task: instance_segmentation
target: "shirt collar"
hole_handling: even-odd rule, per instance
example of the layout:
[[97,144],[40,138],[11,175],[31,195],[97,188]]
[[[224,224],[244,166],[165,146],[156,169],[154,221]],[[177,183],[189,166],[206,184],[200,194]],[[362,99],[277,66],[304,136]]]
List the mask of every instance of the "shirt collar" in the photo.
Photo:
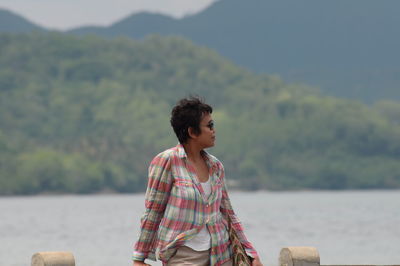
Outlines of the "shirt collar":
[[[214,170],[218,169],[217,168],[217,164],[210,154],[204,150],[202,150],[202,152],[205,158],[206,158],[206,162],[208,166]],[[182,144],[180,143],[176,146],[179,158],[183,159],[187,159],[187,155]]]
[[176,146],[179,158],[183,159],[188,157],[187,156],[187,155],[182,144],[180,144],[180,143]]

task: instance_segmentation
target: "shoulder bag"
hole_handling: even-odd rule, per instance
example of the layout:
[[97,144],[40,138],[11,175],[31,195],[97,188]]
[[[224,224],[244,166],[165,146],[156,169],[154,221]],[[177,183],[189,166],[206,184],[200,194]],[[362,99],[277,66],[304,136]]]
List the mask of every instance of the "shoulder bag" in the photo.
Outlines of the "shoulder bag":
[[231,246],[233,255],[232,258],[233,266],[251,266],[252,264],[249,256],[247,255],[243,246],[239,239],[239,238],[234,228],[233,229],[233,224],[231,219],[229,215],[227,215],[228,219],[228,229],[229,237],[231,242]]

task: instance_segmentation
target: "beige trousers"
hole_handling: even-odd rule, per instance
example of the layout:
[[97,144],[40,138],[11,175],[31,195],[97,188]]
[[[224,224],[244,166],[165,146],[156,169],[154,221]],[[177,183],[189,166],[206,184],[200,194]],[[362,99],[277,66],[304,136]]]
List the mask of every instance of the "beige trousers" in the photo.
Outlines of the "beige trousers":
[[[210,250],[201,251],[197,251],[192,249],[186,246],[182,246],[177,249],[177,251],[174,256],[172,256],[169,260],[167,264],[167,266],[209,266],[210,264]],[[225,262],[222,266],[232,266],[232,261],[227,261],[229,262]]]

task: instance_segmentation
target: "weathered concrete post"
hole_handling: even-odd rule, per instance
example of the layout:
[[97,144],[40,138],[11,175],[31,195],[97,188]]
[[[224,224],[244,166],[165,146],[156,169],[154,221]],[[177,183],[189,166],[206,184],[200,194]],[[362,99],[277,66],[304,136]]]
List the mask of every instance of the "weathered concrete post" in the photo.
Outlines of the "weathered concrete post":
[[75,260],[73,254],[69,252],[38,252],[40,253],[36,253],[32,256],[31,265],[32,266],[75,266]]
[[279,266],[320,266],[320,257],[318,252],[316,248],[312,247],[289,247],[281,249],[279,260]]

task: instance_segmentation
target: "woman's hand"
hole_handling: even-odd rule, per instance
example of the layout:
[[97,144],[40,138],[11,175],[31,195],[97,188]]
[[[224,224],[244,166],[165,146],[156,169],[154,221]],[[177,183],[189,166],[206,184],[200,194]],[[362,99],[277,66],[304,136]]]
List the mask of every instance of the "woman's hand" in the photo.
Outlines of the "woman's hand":
[[252,266],[263,266],[263,265],[260,260],[259,258],[256,258],[252,260]]
[[145,263],[142,261],[133,261],[133,266],[152,266],[149,264]]

